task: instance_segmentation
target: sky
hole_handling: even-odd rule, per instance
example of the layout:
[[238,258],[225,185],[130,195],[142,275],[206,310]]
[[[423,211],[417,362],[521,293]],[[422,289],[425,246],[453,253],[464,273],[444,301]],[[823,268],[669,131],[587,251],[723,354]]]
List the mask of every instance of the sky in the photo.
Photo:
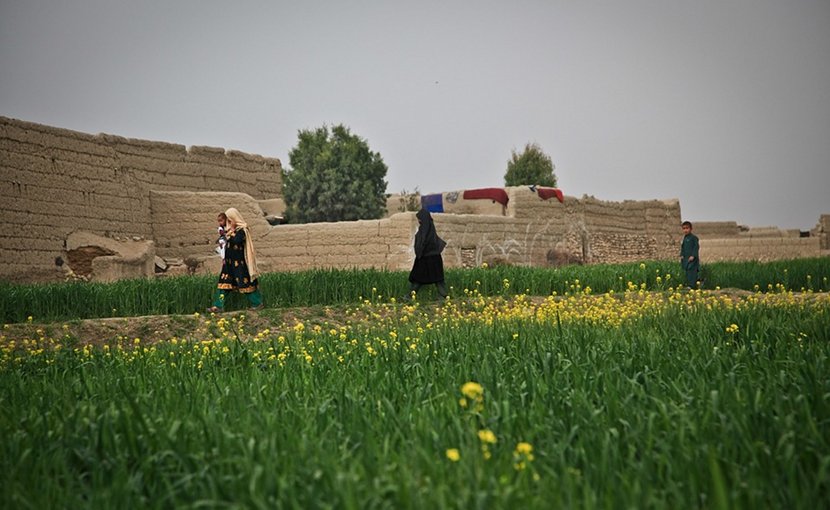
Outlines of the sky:
[[85,132],[239,150],[280,159],[287,170],[299,130],[343,124],[381,155],[388,168],[387,193],[418,190],[426,193],[501,186],[511,153],[535,142],[552,158],[559,186],[566,195],[613,201],[679,198],[683,219],[810,230],[830,204],[830,0],[537,0],[423,0],[279,1],[103,0],[0,0],[0,115]]

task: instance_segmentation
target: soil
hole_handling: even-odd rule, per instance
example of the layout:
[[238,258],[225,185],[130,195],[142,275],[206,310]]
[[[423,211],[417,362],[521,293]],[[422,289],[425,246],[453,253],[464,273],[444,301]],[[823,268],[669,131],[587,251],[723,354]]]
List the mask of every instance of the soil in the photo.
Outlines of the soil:
[[250,310],[243,310],[216,314],[204,313],[185,315],[163,315],[90,319],[45,324],[36,322],[4,325],[1,334],[8,340],[22,341],[28,339],[44,338],[59,339],[68,336],[79,345],[98,345],[118,343],[132,343],[137,337],[142,345],[147,345],[175,338],[199,339],[203,332],[206,338],[209,330],[220,319],[224,318],[230,325],[228,329],[235,330],[241,324],[246,332],[256,332],[268,328],[274,333],[290,330],[298,322],[304,322],[308,328],[315,324],[337,327],[344,323],[345,309],[326,307]]
[[[337,307],[275,308],[255,311],[245,310],[216,314],[204,313],[185,315],[165,315],[78,320],[45,324],[33,323],[11,324],[5,325],[0,333],[7,341],[33,339],[41,337],[57,339],[67,335],[81,345],[89,344],[98,345],[119,342],[133,342],[136,337],[145,345],[168,340],[174,337],[198,339],[203,335],[209,338],[209,328],[214,327],[217,320],[223,317],[234,331],[241,323],[246,332],[256,332],[268,328],[272,335],[290,331],[297,322],[303,322],[307,328],[317,324],[326,328],[339,327],[347,322],[347,310],[355,305]],[[744,299],[754,293],[739,289],[722,289],[709,293],[728,296],[735,300]],[[424,311],[434,311],[437,303],[424,302],[421,306]],[[546,296],[530,296],[528,300],[538,303],[544,300]],[[362,318],[349,316],[348,321],[375,320],[371,317]],[[826,293],[812,293],[814,297],[826,297]]]

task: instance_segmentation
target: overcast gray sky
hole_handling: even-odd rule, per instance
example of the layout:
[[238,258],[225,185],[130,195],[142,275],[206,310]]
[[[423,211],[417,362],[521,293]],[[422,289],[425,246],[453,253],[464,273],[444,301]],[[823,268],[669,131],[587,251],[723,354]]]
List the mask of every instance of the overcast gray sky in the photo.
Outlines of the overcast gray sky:
[[281,159],[286,168],[299,130],[343,123],[381,154],[388,167],[388,193],[419,188],[423,193],[501,186],[511,150],[536,141],[551,157],[565,195],[591,195],[604,200],[680,198],[683,217],[694,221],[733,220],[746,225],[810,229],[830,206],[830,0],[733,0],[363,1],[248,1],[0,0],[0,115],[86,132],[236,149]]

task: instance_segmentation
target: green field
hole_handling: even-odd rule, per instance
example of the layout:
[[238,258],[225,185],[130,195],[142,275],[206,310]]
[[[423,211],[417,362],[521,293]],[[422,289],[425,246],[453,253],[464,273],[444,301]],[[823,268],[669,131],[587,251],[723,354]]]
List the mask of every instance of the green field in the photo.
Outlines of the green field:
[[[26,285],[16,285],[0,282],[0,323],[21,323],[32,317],[43,322],[110,317],[121,317],[166,314],[188,314],[204,310],[212,304],[211,296],[217,280],[212,276],[130,280],[107,284],[82,282]],[[519,293],[540,296],[570,292],[575,281],[597,293],[626,290],[630,281],[645,286],[647,290],[665,291],[684,282],[678,263],[666,261],[649,261],[640,263],[552,268],[532,268],[509,266],[468,269],[451,269],[447,271],[447,283],[453,294],[460,295],[464,289],[474,289],[487,296],[501,296]],[[260,283],[266,306],[276,308],[351,304],[369,296],[402,297],[408,292],[407,272],[371,270],[314,270],[296,273],[268,273],[261,276]],[[761,263],[757,262],[717,263],[704,266],[705,289],[730,288],[764,292],[784,290],[801,291],[830,291],[830,260],[826,257]],[[244,308],[246,301],[233,294],[227,309]],[[435,296],[429,285],[425,290],[426,295]],[[505,279],[511,284],[504,288]]]
[[[188,311],[195,326],[185,334],[151,345],[138,338],[101,338],[93,346],[64,333],[60,321],[46,325],[35,314],[24,337],[0,337],[0,507],[15,508],[522,508],[690,508],[830,508],[830,298],[826,292],[827,263],[817,258],[809,266],[756,265],[752,275],[744,265],[728,280],[730,266],[710,268],[711,291],[676,291],[670,267],[656,264],[575,268],[554,273],[505,267],[452,272],[454,292],[448,303],[423,299],[403,304],[389,297],[404,293],[403,273],[320,272],[296,275],[268,275],[297,294],[297,305],[332,305],[326,314],[298,311],[294,320],[275,319],[269,328],[250,328],[245,314],[201,315]],[[28,314],[5,302],[5,317]],[[719,284],[745,292],[715,291]],[[327,273],[334,282],[311,281]],[[54,292],[60,286],[29,287]]]

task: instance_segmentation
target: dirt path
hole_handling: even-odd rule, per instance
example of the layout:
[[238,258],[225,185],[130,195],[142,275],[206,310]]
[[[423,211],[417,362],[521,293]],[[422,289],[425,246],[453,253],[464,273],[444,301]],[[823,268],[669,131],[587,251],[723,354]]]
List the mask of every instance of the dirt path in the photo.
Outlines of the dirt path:
[[211,331],[216,329],[218,320],[224,319],[231,331],[242,329],[246,332],[257,332],[267,328],[274,332],[291,329],[298,321],[310,324],[328,324],[335,327],[343,322],[344,308],[322,307],[270,309],[256,311],[237,311],[218,314],[165,315],[76,320],[44,324],[34,322],[5,325],[0,335],[4,336],[6,341],[20,341],[43,338],[60,339],[68,336],[82,345],[89,344],[99,345],[117,342],[133,343],[137,337],[142,344],[152,344],[176,337],[194,339],[207,338]]

